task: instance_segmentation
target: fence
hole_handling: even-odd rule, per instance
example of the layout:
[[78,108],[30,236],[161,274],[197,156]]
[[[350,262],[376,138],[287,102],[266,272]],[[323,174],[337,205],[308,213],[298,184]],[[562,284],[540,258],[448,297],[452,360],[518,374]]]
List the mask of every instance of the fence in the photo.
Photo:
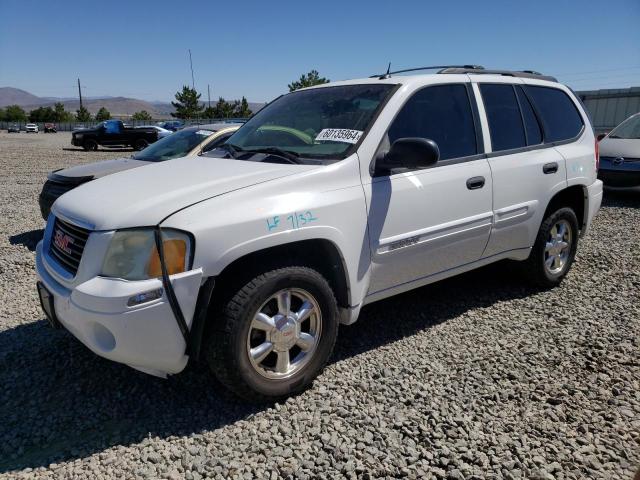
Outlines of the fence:
[[607,89],[591,91],[580,91],[576,92],[591,115],[596,133],[604,133],[609,131],[633,114],[640,112],[640,87],[633,87],[625,89]]
[[[57,131],[72,131],[79,128],[91,128],[101,123],[97,121],[83,122],[20,122],[0,121],[0,130],[7,130],[8,126],[18,125],[21,131],[25,131],[25,125],[28,123],[34,123],[38,125],[39,131],[44,132],[44,123],[53,123],[56,127]],[[232,123],[245,122],[247,118],[216,118],[212,119],[202,119],[184,120],[184,127],[198,125],[203,125],[215,123]],[[125,125],[133,127],[155,125],[168,121],[166,120],[125,120]]]

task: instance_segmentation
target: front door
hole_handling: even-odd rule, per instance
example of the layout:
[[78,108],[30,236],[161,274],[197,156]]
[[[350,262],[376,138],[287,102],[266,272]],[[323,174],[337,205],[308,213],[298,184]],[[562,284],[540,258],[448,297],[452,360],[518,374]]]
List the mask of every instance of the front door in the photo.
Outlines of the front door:
[[415,93],[402,108],[392,123],[379,150],[386,151],[397,138],[414,137],[430,138],[438,144],[441,158],[435,166],[426,169],[393,172],[389,175],[375,177],[365,188],[367,202],[369,235],[372,257],[372,270],[368,295],[384,295],[384,291],[422,280],[430,276],[480,259],[489,237],[492,219],[492,178],[488,162],[481,154],[483,149],[479,126],[472,91],[467,84],[430,85]]

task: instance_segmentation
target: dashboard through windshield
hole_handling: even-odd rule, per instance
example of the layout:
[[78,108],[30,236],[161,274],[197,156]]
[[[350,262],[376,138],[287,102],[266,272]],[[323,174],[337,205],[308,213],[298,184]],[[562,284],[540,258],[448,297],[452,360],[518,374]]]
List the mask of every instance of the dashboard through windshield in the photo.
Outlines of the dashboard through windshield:
[[259,152],[319,159],[342,159],[351,153],[371,124],[395,87],[393,84],[358,84],[317,88],[293,92],[277,99],[260,111],[226,141],[229,150],[235,153]]

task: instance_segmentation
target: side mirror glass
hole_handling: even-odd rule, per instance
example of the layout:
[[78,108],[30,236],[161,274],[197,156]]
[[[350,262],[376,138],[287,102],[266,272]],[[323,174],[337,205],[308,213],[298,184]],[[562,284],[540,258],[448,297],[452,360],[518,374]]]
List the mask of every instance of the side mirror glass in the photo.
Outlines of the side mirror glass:
[[429,167],[435,164],[439,160],[440,156],[439,148],[434,140],[423,138],[412,137],[397,139],[392,145],[388,153],[381,158],[376,160],[376,172],[386,174],[391,170],[397,168],[417,169]]

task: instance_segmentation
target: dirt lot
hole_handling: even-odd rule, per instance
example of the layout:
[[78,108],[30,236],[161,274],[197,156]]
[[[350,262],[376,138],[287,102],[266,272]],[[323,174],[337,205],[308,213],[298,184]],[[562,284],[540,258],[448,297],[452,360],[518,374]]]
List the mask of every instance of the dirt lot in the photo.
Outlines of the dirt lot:
[[28,135],[0,133],[0,458],[0,477],[129,478],[280,478],[390,477],[429,478],[526,478],[547,479],[630,478],[640,462],[640,190],[608,192],[591,234],[580,242],[576,264],[563,285],[552,291],[536,291],[523,285],[510,264],[502,263],[366,307],[356,325],[341,328],[333,360],[310,390],[282,404],[265,407],[248,406],[222,392],[205,371],[191,368],[165,382],[97,357],[64,331],[53,331],[44,322],[35,291],[34,249],[44,227],[36,201],[47,172],[55,168],[131,154],[126,152],[71,150],[69,133]]

